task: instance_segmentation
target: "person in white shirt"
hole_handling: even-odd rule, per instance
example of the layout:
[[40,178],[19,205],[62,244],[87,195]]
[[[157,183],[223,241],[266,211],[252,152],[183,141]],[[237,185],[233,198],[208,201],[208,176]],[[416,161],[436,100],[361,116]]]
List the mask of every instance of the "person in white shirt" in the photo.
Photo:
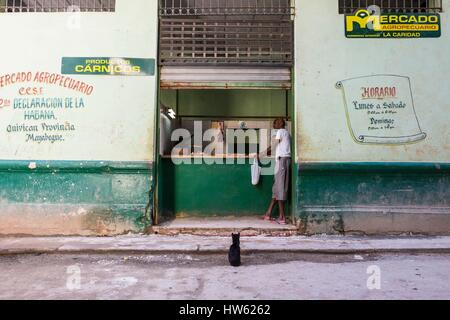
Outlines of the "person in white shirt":
[[[272,191],[272,199],[268,210],[262,219],[269,221],[271,220],[272,211],[278,202],[280,217],[275,221],[280,224],[286,224],[286,217],[284,207],[284,202],[288,199],[289,183],[289,176],[291,161],[291,138],[289,133],[286,129],[286,122],[281,118],[275,120],[273,125],[274,129],[278,130],[276,136],[277,145],[276,148],[275,157],[276,161],[274,183]],[[271,148],[266,151],[270,153]]]

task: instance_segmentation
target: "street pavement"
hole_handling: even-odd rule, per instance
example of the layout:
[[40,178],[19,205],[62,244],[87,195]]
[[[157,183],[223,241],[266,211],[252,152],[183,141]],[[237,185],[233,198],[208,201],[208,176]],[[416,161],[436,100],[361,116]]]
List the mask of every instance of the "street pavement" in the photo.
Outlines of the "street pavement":
[[450,237],[422,237],[414,236],[392,237],[361,237],[327,236],[303,237],[299,236],[283,237],[258,236],[241,238],[242,259],[243,265],[237,269],[229,266],[227,253],[232,240],[228,237],[179,235],[177,236],[143,235],[128,235],[117,237],[0,237],[0,299],[156,299],[171,300],[186,299],[190,300],[241,299],[259,300],[286,299],[290,300],[321,299],[450,299]]

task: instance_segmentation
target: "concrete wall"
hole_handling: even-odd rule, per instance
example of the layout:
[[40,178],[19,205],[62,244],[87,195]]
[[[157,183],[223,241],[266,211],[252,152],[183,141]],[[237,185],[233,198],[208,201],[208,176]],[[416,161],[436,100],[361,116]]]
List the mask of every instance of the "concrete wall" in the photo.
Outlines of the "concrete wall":
[[[305,231],[310,233],[323,232],[401,233],[406,232],[431,233],[450,233],[449,215],[450,211],[449,194],[450,132],[448,120],[450,77],[450,64],[448,58],[450,51],[449,1],[443,1],[441,38],[401,39],[350,39],[345,36],[344,15],[338,15],[338,2],[334,0],[311,1],[305,0],[296,0],[295,30],[296,34],[296,90],[295,94],[297,113],[297,161],[299,165],[298,202],[297,214]],[[378,97],[374,103],[403,102],[406,106],[392,114],[376,113],[370,115],[356,110],[352,101],[362,102],[362,86],[372,87],[377,86],[396,87],[396,97]],[[382,120],[395,120],[393,128],[371,125],[371,118]]]
[[[310,1],[296,0],[296,97],[298,112],[298,140],[299,160],[305,162],[450,162],[450,131],[447,114],[450,106],[449,92],[450,84],[450,64],[448,58],[450,54],[450,10],[448,1],[444,0],[445,12],[441,14],[442,20],[442,38],[404,39],[346,39],[344,28],[344,15],[338,14],[337,0]],[[382,74],[397,75],[410,77],[417,117],[423,130],[427,135],[426,140],[415,144],[380,146],[357,144],[349,133],[342,92],[336,88],[336,83],[345,79]]]
[[[151,203],[152,174],[154,151],[157,82],[156,69],[149,73],[93,74],[87,69],[80,74],[67,74],[63,65],[63,58],[92,58],[96,57],[123,58],[114,60],[113,64],[119,64],[128,59],[144,59],[147,64],[155,63],[157,56],[157,1],[134,0],[132,6],[127,0],[116,0],[116,12],[60,13],[1,13],[0,26],[5,31],[2,40],[0,82],[0,234],[111,234],[143,230],[147,220],[146,209]],[[81,84],[70,86],[72,79],[74,84],[78,81],[93,90],[81,90]],[[18,80],[17,73],[23,73],[31,78]],[[37,106],[36,101],[44,102],[45,106]],[[70,78],[67,82],[51,80]],[[57,101],[49,107],[48,101]]]

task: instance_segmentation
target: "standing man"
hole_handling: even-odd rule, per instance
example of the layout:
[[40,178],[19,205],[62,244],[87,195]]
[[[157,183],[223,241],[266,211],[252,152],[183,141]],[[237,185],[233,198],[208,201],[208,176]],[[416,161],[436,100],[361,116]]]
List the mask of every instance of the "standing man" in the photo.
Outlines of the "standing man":
[[[275,120],[273,125],[274,129],[278,130],[276,136],[276,148],[275,157],[276,161],[274,183],[272,191],[272,199],[268,210],[264,216],[264,220],[270,221],[272,212],[276,204],[278,203],[279,209],[279,218],[275,221],[278,223],[284,225],[286,224],[286,219],[284,206],[284,202],[288,200],[289,182],[289,176],[291,161],[291,140],[289,132],[286,129],[286,123],[284,119],[280,118]],[[268,153],[271,149],[270,147],[267,151]]]

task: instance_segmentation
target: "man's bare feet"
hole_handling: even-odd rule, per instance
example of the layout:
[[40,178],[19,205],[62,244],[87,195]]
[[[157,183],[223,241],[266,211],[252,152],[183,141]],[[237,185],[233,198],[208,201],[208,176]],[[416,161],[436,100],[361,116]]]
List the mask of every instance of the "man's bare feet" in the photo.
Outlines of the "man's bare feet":
[[272,220],[270,216],[271,215],[267,215],[267,214],[263,216],[262,219],[262,220],[267,221],[271,221]]
[[286,224],[286,219],[278,219],[274,221],[277,221],[275,222],[281,225],[286,225],[287,223]]

